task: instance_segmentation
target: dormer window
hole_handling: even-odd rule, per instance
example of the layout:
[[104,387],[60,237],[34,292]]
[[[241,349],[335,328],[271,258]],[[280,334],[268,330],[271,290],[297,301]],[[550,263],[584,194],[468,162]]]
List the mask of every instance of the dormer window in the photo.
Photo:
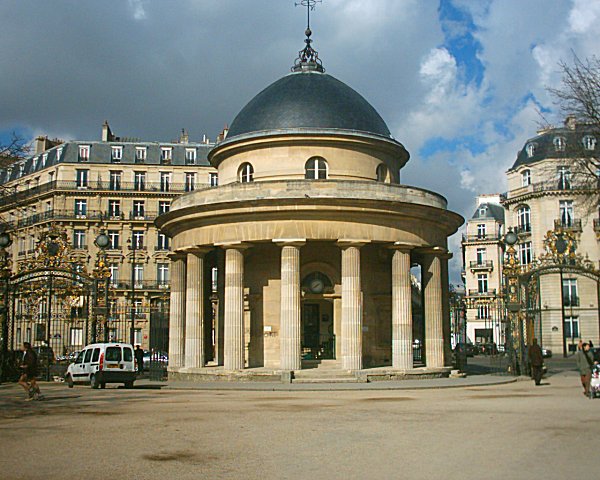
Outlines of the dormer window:
[[19,176],[23,176],[25,172],[25,165],[23,164],[19,164]]
[[529,158],[533,157],[536,151],[536,147],[537,147],[535,143],[529,143],[526,147],[526,151],[527,155]]
[[36,170],[39,162],[39,157],[34,157],[33,160],[33,170]]
[[47,164],[48,154],[46,153],[45,152],[42,156],[42,164],[45,166]]
[[305,169],[305,179],[327,179],[328,173],[328,166],[326,160],[320,157],[313,157],[306,162]]
[[80,162],[85,162],[89,161],[90,147],[91,146],[85,145],[80,145],[79,148],[79,154],[78,158]]
[[172,159],[172,147],[162,147],[161,150],[161,163],[165,164],[170,163],[171,163]]
[[136,163],[145,163],[147,150],[146,147],[136,147],[136,154],[135,159]]
[[197,153],[196,149],[192,148],[186,148],[185,153],[185,157],[186,165],[195,165],[196,163],[196,159]]
[[239,173],[239,179],[241,183],[248,183],[253,181],[253,166],[249,163],[243,163],[240,168]]
[[63,151],[63,147],[59,147],[56,151],[56,155],[57,161],[61,161],[60,160],[62,156]]
[[583,139],[583,144],[585,149],[588,150],[595,150],[596,146],[596,142],[597,142],[595,137],[588,135],[586,135]]
[[112,146],[111,151],[111,161],[114,163],[120,163],[122,159],[123,151],[123,147],[121,146]]
[[487,213],[487,207],[485,206],[480,206],[479,209],[478,213],[479,217],[485,217]]
[[531,173],[529,169],[522,171],[522,185],[523,187],[527,186],[531,184]]
[[563,137],[558,136],[553,139],[553,143],[556,151],[565,151],[566,143],[566,139]]

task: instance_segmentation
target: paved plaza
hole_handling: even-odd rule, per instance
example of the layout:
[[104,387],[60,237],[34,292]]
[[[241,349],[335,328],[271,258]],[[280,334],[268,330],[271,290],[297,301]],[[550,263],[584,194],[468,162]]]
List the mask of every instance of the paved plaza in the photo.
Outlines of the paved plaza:
[[456,479],[460,478],[513,479],[535,477],[548,479],[589,478],[596,470],[595,448],[600,426],[600,399],[590,400],[581,395],[577,374],[569,368],[554,372],[539,388],[529,381],[485,385],[491,376],[480,376],[477,382],[457,388],[322,391],[178,390],[141,385],[133,391],[115,387],[100,391],[78,386],[71,390],[61,383],[43,385],[47,399],[42,402],[23,402],[23,392],[14,384],[0,386],[0,477],[4,479],[123,478],[134,479],[286,479],[313,478],[342,479]]

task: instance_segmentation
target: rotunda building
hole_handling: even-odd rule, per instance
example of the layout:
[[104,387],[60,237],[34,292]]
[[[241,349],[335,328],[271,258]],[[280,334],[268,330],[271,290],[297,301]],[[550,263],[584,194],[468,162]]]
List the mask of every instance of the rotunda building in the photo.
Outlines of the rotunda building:
[[[223,375],[227,378],[257,375],[276,376],[328,363],[328,368],[346,372],[385,372],[393,377],[412,373],[447,374],[451,363],[449,342],[448,267],[447,239],[464,222],[461,216],[448,210],[446,200],[436,193],[400,184],[400,171],[410,157],[403,145],[393,138],[384,120],[359,93],[325,72],[309,40],[290,73],[269,86],[252,99],[235,118],[225,139],[217,144],[209,154],[210,163],[218,170],[219,186],[191,192],[175,200],[169,212],[158,217],[156,224],[172,239],[171,302],[169,333],[169,378],[174,379],[202,379],[209,375]],[[414,330],[412,297],[423,295],[422,362],[415,365],[413,353]],[[416,293],[411,278],[411,266],[420,265],[422,291]],[[217,281],[212,286],[210,274],[216,270]]]

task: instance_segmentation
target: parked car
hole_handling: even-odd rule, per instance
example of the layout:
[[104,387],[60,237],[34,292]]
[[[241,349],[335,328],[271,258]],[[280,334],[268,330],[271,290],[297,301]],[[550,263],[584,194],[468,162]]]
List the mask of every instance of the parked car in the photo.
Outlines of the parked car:
[[498,349],[496,344],[492,342],[488,342],[488,343],[483,344],[480,346],[481,352],[482,354],[487,355],[497,355],[498,353]]
[[53,350],[50,346],[46,345],[42,345],[33,347],[33,349],[37,355],[38,360],[38,364],[40,368],[44,368],[55,363],[55,356]]
[[149,370],[151,361],[153,363],[159,363],[165,366],[168,364],[168,353],[161,351],[152,351],[144,350],[144,354],[143,365],[144,370]]
[[461,342],[460,342],[458,343],[457,343],[454,349],[454,353],[459,353],[464,349],[465,352],[467,357],[473,357],[474,355],[474,347],[472,343],[467,343],[465,344]]
[[92,388],[105,387],[106,383],[123,383],[127,389],[133,387],[136,376],[133,348],[131,344],[117,343],[99,343],[86,346],[78,355],[74,362],[70,364],[65,375],[65,380],[70,389],[76,384],[89,384]]

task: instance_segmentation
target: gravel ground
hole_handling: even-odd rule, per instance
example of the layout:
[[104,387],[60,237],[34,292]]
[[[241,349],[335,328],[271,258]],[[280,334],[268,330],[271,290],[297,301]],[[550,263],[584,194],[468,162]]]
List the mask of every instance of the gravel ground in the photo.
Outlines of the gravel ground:
[[600,399],[590,400],[583,397],[576,373],[567,370],[553,375],[537,388],[529,380],[501,385],[429,390],[284,392],[262,391],[189,391],[109,388],[100,391],[81,386],[71,390],[61,384],[44,384],[45,402],[25,402],[22,390],[16,385],[0,385],[0,479],[120,479],[293,479],[306,478],[341,479],[519,479],[533,476],[547,479],[590,478],[598,465],[594,453],[600,426]]

